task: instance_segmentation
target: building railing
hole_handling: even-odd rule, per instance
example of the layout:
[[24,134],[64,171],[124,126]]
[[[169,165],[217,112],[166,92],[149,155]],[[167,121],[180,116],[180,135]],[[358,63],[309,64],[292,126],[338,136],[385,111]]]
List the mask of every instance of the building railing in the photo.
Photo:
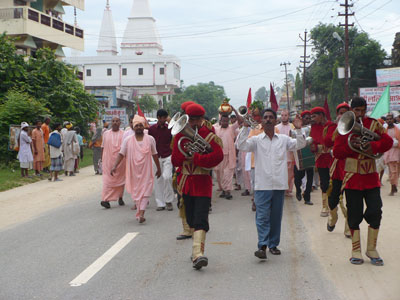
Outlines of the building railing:
[[0,20],[23,19],[28,19],[32,21],[40,23],[44,25],[66,33],[84,39],[84,31],[81,29],[57,19],[51,16],[29,7],[13,7],[11,8],[0,8]]

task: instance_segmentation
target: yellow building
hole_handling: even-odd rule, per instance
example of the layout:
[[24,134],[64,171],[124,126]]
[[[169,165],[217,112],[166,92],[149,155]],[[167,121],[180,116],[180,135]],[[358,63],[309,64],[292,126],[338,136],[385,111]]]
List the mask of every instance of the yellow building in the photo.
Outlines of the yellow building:
[[81,51],[84,51],[84,32],[76,25],[69,24],[63,21],[63,16],[65,13],[63,6],[73,6],[84,11],[84,0],[0,0],[0,33],[6,32],[8,36],[17,37],[15,44],[19,53],[25,55],[32,55],[37,49],[45,47],[55,50],[58,57],[64,57],[64,53],[61,47],[66,47]]

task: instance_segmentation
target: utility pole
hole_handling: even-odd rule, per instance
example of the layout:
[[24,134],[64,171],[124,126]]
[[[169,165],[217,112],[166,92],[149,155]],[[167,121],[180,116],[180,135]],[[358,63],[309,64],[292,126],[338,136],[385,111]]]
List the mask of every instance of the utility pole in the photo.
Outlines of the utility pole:
[[302,111],[306,110],[305,109],[305,102],[306,82],[306,65],[311,62],[307,60],[311,56],[307,56],[307,47],[312,45],[308,45],[307,43],[312,39],[307,39],[307,30],[305,29],[304,35],[304,39],[302,38],[300,34],[299,35],[300,39],[305,43],[299,47],[304,47],[304,56],[302,56],[300,57],[304,60],[300,60],[301,63],[303,63],[303,78],[302,97]]
[[289,115],[290,117],[290,101],[289,92],[289,88],[288,83],[289,85],[287,74],[287,66],[292,64],[289,63],[291,62],[283,62],[285,63],[281,63],[280,66],[284,66],[285,68],[285,80],[287,95],[287,99]]
[[345,99],[347,103],[349,100],[349,30],[348,32],[349,27],[353,27],[355,23],[349,24],[349,19],[348,21],[349,16],[354,16],[354,13],[349,13],[349,8],[354,6],[352,5],[354,4],[348,4],[349,0],[345,0],[345,4],[340,4],[340,6],[345,7],[345,12],[344,14],[340,13],[337,15],[346,17],[345,18],[345,24],[339,23],[339,26],[345,27]]

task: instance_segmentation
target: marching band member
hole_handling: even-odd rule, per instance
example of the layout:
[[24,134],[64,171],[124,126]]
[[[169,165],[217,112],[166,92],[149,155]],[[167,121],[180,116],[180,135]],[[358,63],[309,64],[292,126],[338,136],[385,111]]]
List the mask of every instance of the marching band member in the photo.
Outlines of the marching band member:
[[204,118],[205,110],[200,104],[191,104],[186,109],[186,113],[189,117],[189,124],[194,130],[198,129],[198,134],[210,144],[212,151],[208,153],[195,153],[191,156],[186,156],[181,153],[178,147],[179,139],[184,136],[181,132],[175,136],[172,157],[172,162],[175,167],[181,167],[181,173],[178,178],[178,191],[184,199],[186,216],[189,226],[194,229],[193,237],[192,256],[193,268],[200,269],[208,265],[208,259],[204,255],[204,248],[206,233],[209,229],[208,216],[212,193],[212,180],[209,169],[218,165],[223,159],[222,142],[210,129],[204,125]]
[[[331,233],[334,229],[338,219],[337,207],[339,203],[341,208],[341,209],[346,220],[345,223],[344,235],[350,239],[351,236],[347,221],[347,211],[343,203],[343,194],[341,190],[344,173],[345,159],[339,159],[335,157],[334,158],[332,165],[330,169],[331,187],[328,192],[328,202],[330,211],[328,220],[327,225],[327,230]],[[337,123],[345,112],[349,111],[350,107],[347,103],[343,102],[336,107],[336,111],[337,115],[336,123],[329,127],[324,138],[324,143],[327,148],[332,148],[335,140],[338,135],[337,127]]]
[[326,148],[324,144],[323,138],[323,134],[324,128],[334,124],[326,119],[326,113],[324,108],[320,107],[316,107],[311,110],[312,122],[310,135],[313,139],[313,143],[311,146],[311,150],[316,153],[316,165],[320,179],[320,185],[322,193],[322,209],[320,215],[322,217],[328,217],[329,213],[327,190],[328,190],[330,178],[329,175],[329,169],[331,165],[332,161],[332,157],[330,153],[330,149]]
[[[369,225],[368,230],[367,249],[366,254],[370,259],[372,264],[379,266],[383,265],[383,261],[376,249],[378,235],[382,214],[382,202],[380,194],[380,182],[373,155],[386,152],[392,147],[393,142],[392,138],[385,133],[381,124],[376,120],[366,116],[367,104],[364,98],[356,97],[351,101],[351,108],[355,115],[357,122],[361,123],[363,127],[377,134],[381,138],[378,140],[362,142],[361,137],[356,137],[348,141],[350,133],[343,135],[339,135],[335,140],[333,151],[334,156],[339,159],[345,159],[345,175],[343,181],[343,187],[345,191],[347,202],[348,223],[351,231],[352,239],[352,256],[350,259],[351,264],[361,264],[364,262],[361,254],[360,231],[359,225],[364,218]],[[367,208],[364,212],[364,200]]]

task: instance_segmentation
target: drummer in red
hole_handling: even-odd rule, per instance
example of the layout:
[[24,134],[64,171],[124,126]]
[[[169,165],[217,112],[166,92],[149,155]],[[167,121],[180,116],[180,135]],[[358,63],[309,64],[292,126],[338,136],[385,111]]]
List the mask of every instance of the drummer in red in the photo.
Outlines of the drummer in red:
[[[339,159],[335,157],[334,158],[332,165],[330,169],[330,179],[331,177],[330,186],[328,192],[329,216],[327,224],[327,230],[331,233],[334,229],[338,219],[338,204],[339,204],[345,218],[345,224],[344,235],[350,239],[351,236],[347,221],[347,211],[343,203],[343,194],[341,190],[344,173],[345,159]],[[346,112],[350,110],[350,106],[345,102],[343,102],[336,107],[336,111],[337,117],[334,125],[328,127],[326,131],[326,135],[324,137],[324,143],[327,148],[332,148],[335,140],[338,135],[337,125],[342,115]]]
[[328,217],[329,213],[327,190],[328,190],[330,178],[329,169],[332,163],[332,157],[330,153],[330,149],[325,146],[323,136],[324,130],[328,130],[328,127],[334,125],[332,122],[327,120],[326,115],[325,109],[321,107],[316,107],[311,110],[312,123],[310,135],[313,139],[313,144],[311,145],[311,149],[316,155],[316,165],[320,179],[320,185],[322,193],[322,209],[320,215],[322,217]]
[[[377,154],[382,154],[387,151],[392,147],[393,141],[391,137],[386,134],[384,129],[378,121],[372,118],[366,117],[367,104],[364,98],[356,97],[351,101],[351,109],[355,115],[356,121],[365,128],[377,134],[380,138],[376,141],[369,141],[361,143],[360,137],[356,135],[348,141],[350,133],[343,135],[339,135],[335,140],[333,151],[334,156],[340,159],[345,159],[345,175],[343,181],[343,187],[346,195],[347,203],[348,223],[351,231],[352,239],[352,256],[349,261],[353,264],[362,264],[363,260],[361,252],[360,235],[360,229],[359,225],[364,218],[369,225],[368,230],[367,249],[366,254],[370,259],[372,264],[379,266],[383,265],[383,261],[376,249],[377,241],[382,215],[382,201],[380,195],[380,183],[379,176],[376,170],[376,163],[373,156]],[[364,212],[364,200],[366,205],[366,209]],[[349,142],[352,147],[350,149]]]
[[[189,226],[194,229],[193,237],[192,258],[194,268],[199,269],[208,265],[208,259],[204,255],[204,248],[206,233],[209,229],[208,216],[212,193],[212,179],[210,169],[218,165],[223,159],[222,142],[204,123],[205,110],[200,104],[191,104],[186,109],[186,113],[189,117],[188,126],[195,130],[198,130],[198,134],[207,142],[210,144],[212,150],[208,153],[195,153],[191,156],[182,154],[178,147],[178,143],[183,134],[180,133],[175,136],[172,157],[172,162],[175,167],[181,167],[181,173],[178,178],[178,191],[184,199],[186,216]],[[184,149],[184,144],[180,144]]]

